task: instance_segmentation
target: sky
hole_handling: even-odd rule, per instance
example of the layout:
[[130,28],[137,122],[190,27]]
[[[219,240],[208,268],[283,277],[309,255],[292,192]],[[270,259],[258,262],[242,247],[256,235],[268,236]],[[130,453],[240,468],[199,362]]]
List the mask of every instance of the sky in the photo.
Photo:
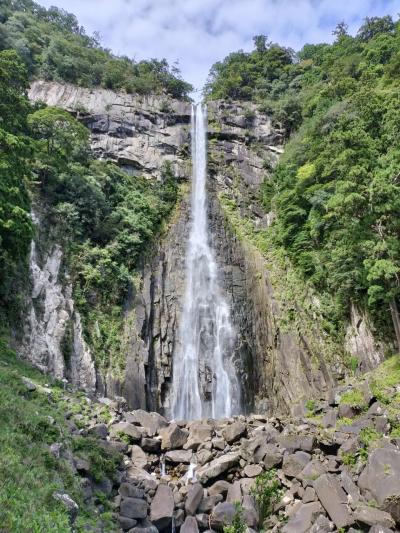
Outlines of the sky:
[[119,55],[126,55],[137,60],[152,58],[166,58],[171,65],[177,60],[184,79],[201,91],[213,63],[221,60],[229,53],[241,49],[249,52],[253,47],[252,36],[259,34],[268,35],[269,39],[282,45],[298,50],[306,43],[331,42],[333,30],[337,23],[344,20],[348,24],[350,33],[355,34],[365,16],[381,16],[389,14],[396,18],[400,10],[400,0],[39,0],[40,4],[46,7],[54,5],[75,14],[90,36],[96,31],[100,33],[102,45]]

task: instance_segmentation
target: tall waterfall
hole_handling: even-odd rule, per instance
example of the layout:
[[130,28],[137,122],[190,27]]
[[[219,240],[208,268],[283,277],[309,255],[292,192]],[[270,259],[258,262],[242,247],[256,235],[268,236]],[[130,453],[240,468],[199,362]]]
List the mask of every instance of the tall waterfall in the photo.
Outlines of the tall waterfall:
[[213,252],[210,246],[207,219],[206,186],[207,166],[207,125],[206,108],[202,103],[192,107],[191,131],[192,147],[192,170],[191,225],[186,255],[186,285],[178,346],[173,360],[172,416],[177,419],[198,419],[209,416],[223,418],[239,411],[240,389],[232,360],[235,336],[231,321],[229,307],[222,294],[218,282],[218,272]]

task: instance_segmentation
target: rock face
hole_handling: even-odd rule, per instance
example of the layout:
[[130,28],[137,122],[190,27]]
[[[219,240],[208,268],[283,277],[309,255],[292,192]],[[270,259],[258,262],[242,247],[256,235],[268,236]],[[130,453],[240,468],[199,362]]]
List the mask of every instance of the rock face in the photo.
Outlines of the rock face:
[[[124,396],[130,407],[168,411],[167,390],[172,371],[172,354],[177,341],[177,325],[179,321],[180,299],[184,289],[184,267],[185,245],[188,228],[189,211],[186,196],[177,211],[168,232],[148,254],[149,260],[142,265],[142,280],[139,288],[133,288],[126,304],[125,336],[127,341],[125,374],[116,376],[110,371],[105,374],[96,373],[89,351],[83,340],[82,325],[79,315],[73,311],[74,305],[71,287],[62,283],[59,271],[63,253],[57,243],[32,243],[31,277],[34,289],[30,298],[32,311],[26,319],[23,342],[16,342],[19,353],[41,368],[59,377],[67,377],[80,387],[91,388],[95,386],[99,394],[110,397]],[[74,114],[91,129],[91,147],[99,158],[113,160],[129,172],[158,180],[164,163],[169,161],[177,178],[187,178],[189,174],[187,156],[190,115],[190,105],[186,102],[174,100],[166,96],[138,97],[100,89],[85,89],[62,83],[34,82],[29,93],[30,99],[63,108]],[[38,265],[35,253],[38,244],[46,248],[43,254],[49,256],[43,267]],[[44,314],[34,303],[38,301],[36,285],[40,282],[41,297],[45,295],[47,308]],[[65,343],[71,352],[69,365],[65,364],[61,347]],[[69,318],[73,315],[74,319],[70,326]],[[58,270],[52,273],[49,268]]]
[[350,322],[346,332],[345,347],[348,352],[358,359],[361,371],[367,371],[374,368],[384,360],[385,348],[375,340],[371,328],[368,318],[365,314],[361,313],[354,303],[351,307]]
[[[29,266],[30,267],[31,289],[26,302],[26,319],[23,326],[22,338],[16,342],[19,353],[43,371],[51,374],[60,379],[67,378],[77,387],[87,390],[94,390],[96,385],[96,377],[94,365],[90,351],[84,340],[80,315],[74,307],[71,284],[61,282],[62,268],[63,250],[56,244],[43,252],[38,249],[37,243],[33,240],[31,247]],[[69,339],[68,354],[66,354],[63,341],[67,335]],[[39,225],[38,217],[34,216],[35,223]]]
[[[254,221],[255,227],[268,228],[272,214],[266,215],[257,203],[258,190],[266,174],[264,162],[269,161],[270,168],[276,164],[278,156],[282,152],[283,132],[273,128],[270,119],[247,104],[217,102],[212,104],[209,111],[211,144],[210,163],[210,213],[213,241],[216,250],[225,288],[231,304],[234,325],[237,333],[236,354],[236,363],[243,382],[244,403],[257,409],[286,412],[296,409],[300,399],[325,395],[331,388],[335,380],[334,368],[329,368],[321,354],[326,351],[326,341],[321,331],[308,332],[308,338],[300,332],[294,319],[289,327],[284,327],[280,319],[284,312],[273,282],[273,277],[265,259],[257,249],[244,239],[238,239],[235,229],[226,220],[226,215],[221,208],[220,199],[222,195],[239,203],[240,217]],[[249,115],[254,118],[246,119]]]
[[[319,317],[319,304],[316,298],[308,294],[285,296],[286,286],[280,287],[277,278],[286,278],[287,272],[271,265],[249,239],[237,235],[250,221],[255,230],[267,229],[274,217],[273,213],[266,214],[258,203],[260,185],[276,163],[283,150],[284,132],[272,126],[270,118],[256,109],[253,104],[221,101],[209,103],[209,128],[211,141],[209,145],[209,210],[213,244],[217,253],[223,284],[231,304],[233,321],[237,334],[235,361],[243,382],[244,404],[263,411],[276,412],[295,412],[303,409],[303,398],[322,398],[328,394],[341,372],[341,355],[345,350],[358,359],[361,371],[373,368],[384,358],[384,348],[375,343],[367,316],[360,322],[353,312],[352,322],[356,327],[349,331],[345,347],[331,341],[321,326],[322,321]],[[238,228],[233,226],[222,202],[224,198],[237,205]]]
[[167,161],[171,162],[175,174],[182,177],[187,176],[185,160],[181,157],[181,152],[187,142],[190,113],[190,105],[186,102],[175,100],[167,96],[148,96],[130,95],[100,88],[90,89],[75,86],[70,84],[54,82],[36,81],[32,85],[29,92],[29,98],[34,101],[43,101],[48,105],[60,107],[78,115],[81,120],[92,131],[91,144],[95,155],[101,159],[113,160],[130,173],[143,175],[149,177],[159,177],[163,163]]

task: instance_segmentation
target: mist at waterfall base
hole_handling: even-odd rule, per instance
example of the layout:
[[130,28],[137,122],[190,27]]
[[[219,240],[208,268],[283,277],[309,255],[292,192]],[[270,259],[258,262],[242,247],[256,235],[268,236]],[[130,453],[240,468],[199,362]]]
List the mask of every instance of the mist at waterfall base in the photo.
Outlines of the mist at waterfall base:
[[240,412],[240,387],[232,360],[235,338],[235,334],[231,321],[230,310],[218,283],[218,274],[216,262],[209,241],[206,186],[207,170],[207,111],[204,104],[200,103],[192,107],[191,127],[192,171],[191,225],[186,255],[186,286],[179,335],[179,342],[173,358],[173,376],[171,406],[171,416],[176,419],[193,420],[206,417],[221,418]]

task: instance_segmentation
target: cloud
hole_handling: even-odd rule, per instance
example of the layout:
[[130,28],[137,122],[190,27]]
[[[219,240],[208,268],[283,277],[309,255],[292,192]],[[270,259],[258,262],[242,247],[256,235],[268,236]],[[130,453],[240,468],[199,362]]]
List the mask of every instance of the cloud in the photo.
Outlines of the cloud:
[[248,50],[252,49],[252,37],[257,34],[267,34],[271,40],[298,50],[306,43],[328,42],[332,40],[332,29],[342,20],[347,22],[352,33],[356,32],[365,16],[397,15],[399,8],[398,0],[84,0],[39,0],[40,4],[47,7],[55,5],[75,14],[89,34],[99,30],[104,45],[117,54],[122,54],[138,59],[165,57],[171,64],[178,60],[184,78],[199,89],[204,85],[212,63],[223,59],[228,53],[239,49]]

